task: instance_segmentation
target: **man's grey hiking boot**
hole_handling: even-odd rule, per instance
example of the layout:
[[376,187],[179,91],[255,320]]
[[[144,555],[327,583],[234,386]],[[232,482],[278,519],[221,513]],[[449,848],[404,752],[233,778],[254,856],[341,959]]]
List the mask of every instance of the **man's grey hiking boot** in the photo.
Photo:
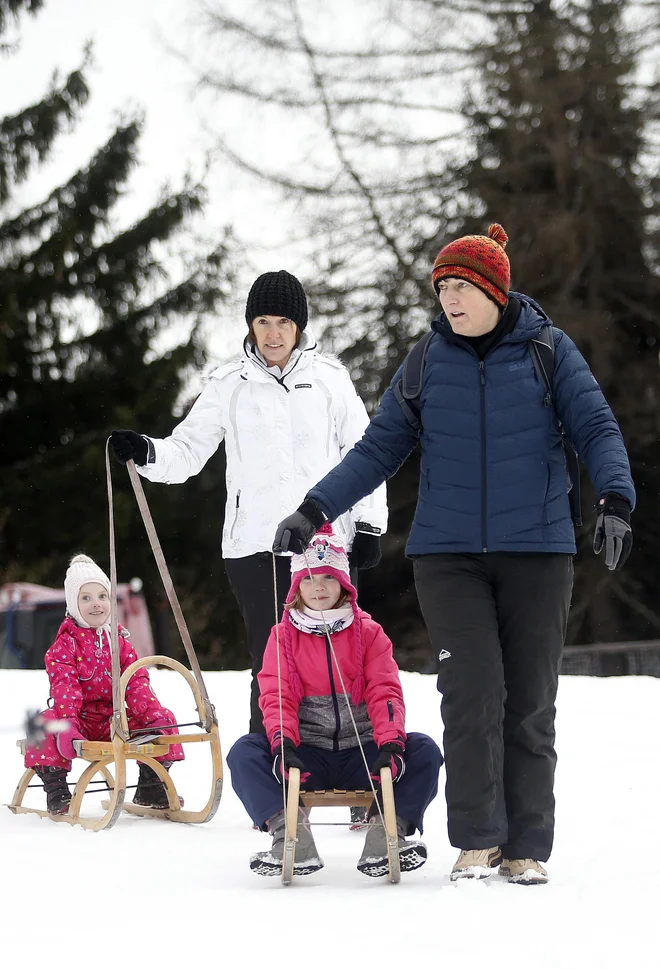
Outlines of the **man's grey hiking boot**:
[[501,852],[499,846],[490,848],[462,850],[452,870],[450,878],[453,882],[459,879],[482,879],[490,876],[501,861]]
[[[250,860],[250,869],[261,876],[277,876],[282,874],[285,839],[285,816],[283,810],[267,821],[268,829],[272,836],[272,844],[270,850],[253,855]],[[312,835],[307,813],[304,809],[298,808],[297,839],[293,871],[294,875],[304,875],[313,873],[324,867],[323,861],[319,858],[317,849]]]
[[[358,870],[369,877],[379,877],[388,874],[389,868],[386,833],[379,817],[375,817],[370,820],[363,850],[357,865]],[[427,858],[427,847],[422,841],[407,841],[404,836],[408,826],[407,822],[397,817],[397,826],[400,868],[401,872],[412,871],[422,866]]]
[[510,883],[529,885],[547,883],[549,879],[548,873],[541,863],[533,859],[508,859],[502,858],[499,870],[500,875],[507,878]]

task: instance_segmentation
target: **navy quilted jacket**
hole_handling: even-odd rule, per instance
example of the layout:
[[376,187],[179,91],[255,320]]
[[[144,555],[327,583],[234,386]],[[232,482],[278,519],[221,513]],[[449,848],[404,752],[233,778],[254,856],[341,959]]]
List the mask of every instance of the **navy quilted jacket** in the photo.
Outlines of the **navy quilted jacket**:
[[[569,502],[564,454],[553,408],[544,404],[545,391],[536,375],[527,341],[538,334],[547,317],[525,297],[517,294],[522,308],[515,327],[481,361],[471,346],[454,333],[443,313],[433,321],[434,336],[428,349],[421,395],[421,473],[417,506],[406,552],[410,556],[434,553],[527,552],[576,552]],[[555,362],[553,392],[558,413],[600,497],[610,491],[625,497],[634,508],[635,492],[621,431],[589,367],[569,336],[555,328]],[[362,439],[327,476],[309,492],[332,520],[395,473],[417,443],[418,435],[406,420],[391,388],[401,377],[400,367]]]

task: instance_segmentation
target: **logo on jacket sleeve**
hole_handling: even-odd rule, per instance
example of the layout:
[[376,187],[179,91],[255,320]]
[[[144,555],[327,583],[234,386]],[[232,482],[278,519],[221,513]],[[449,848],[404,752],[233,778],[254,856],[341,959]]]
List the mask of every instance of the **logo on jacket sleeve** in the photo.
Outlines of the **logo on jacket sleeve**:
[[439,654],[438,657],[439,662],[441,662],[446,659],[451,658],[451,653],[445,649],[442,649]]

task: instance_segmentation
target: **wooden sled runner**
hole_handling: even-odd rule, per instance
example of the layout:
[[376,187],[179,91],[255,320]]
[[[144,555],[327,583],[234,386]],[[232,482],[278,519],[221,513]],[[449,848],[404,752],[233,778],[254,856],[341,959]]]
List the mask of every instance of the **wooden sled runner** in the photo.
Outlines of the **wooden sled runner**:
[[[14,814],[30,813],[97,831],[112,827],[122,811],[136,815],[187,823],[201,823],[211,820],[218,808],[222,792],[222,758],[216,714],[207,692],[194,648],[164,558],[134,463],[129,460],[127,467],[152,548],[190,665],[190,669],[170,657],[159,655],[144,657],[131,664],[120,677],[116,591],[116,568],[112,498],[109,458],[106,445],[106,464],[110,525],[111,633],[113,717],[111,723],[111,739],[107,741],[73,741],[78,757],[90,762],[77,781],[67,814],[53,815],[46,811],[24,806],[23,799],[32,779],[37,776],[31,768],[25,771],[8,806]],[[132,738],[129,732],[125,700],[127,684],[138,670],[155,665],[167,667],[183,676],[192,691],[198,717],[196,725],[202,729],[196,733],[139,736],[146,731],[138,731]],[[172,778],[155,758],[168,755],[170,744],[209,743],[211,756],[211,789],[206,804],[199,810],[184,809]],[[165,786],[169,804],[165,810],[125,803],[126,787],[126,765],[128,760],[139,760],[153,769]],[[100,803],[105,813],[99,818],[81,817],[82,799],[96,775],[100,775],[111,795]],[[20,740],[16,743],[24,754],[27,741]]]
[[[284,885],[290,885],[293,879],[297,838],[298,809],[300,801],[308,808],[316,807],[355,806],[371,807],[374,799],[373,791],[300,791],[300,769],[292,767],[289,771],[288,789],[286,808],[286,831],[283,860],[282,881]],[[383,767],[381,771],[381,786],[383,805],[382,815],[386,831],[390,882],[397,884],[400,880],[400,871],[398,837],[392,778],[390,767]]]

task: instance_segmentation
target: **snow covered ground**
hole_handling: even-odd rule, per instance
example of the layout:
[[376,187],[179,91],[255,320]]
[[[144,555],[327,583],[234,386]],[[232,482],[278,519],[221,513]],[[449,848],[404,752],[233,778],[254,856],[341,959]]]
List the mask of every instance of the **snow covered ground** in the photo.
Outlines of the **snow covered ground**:
[[[425,837],[430,859],[422,870],[403,876],[400,886],[362,876],[355,868],[363,836],[338,826],[317,827],[316,837],[326,868],[283,889],[278,879],[259,878],[248,869],[248,855],[269,845],[267,836],[253,830],[227,777],[219,813],[208,825],[183,825],[123,816],[112,830],[96,833],[0,809],[0,951],[2,965],[27,967],[87,964],[94,967],[277,966],[300,963],[321,966],[367,963],[396,966],[505,966],[562,969],[660,965],[660,935],[657,929],[660,847],[660,680],[639,677],[603,679],[562,677],[558,703],[557,833],[548,886],[513,887],[495,875],[485,882],[450,883],[448,874],[457,852],[447,842],[443,798],[439,797],[427,813]],[[7,804],[23,769],[15,746],[26,707],[42,706],[48,690],[45,672],[0,671],[0,802]],[[249,685],[248,672],[207,673],[207,687],[218,712],[224,753],[246,727]],[[409,728],[440,736],[439,704],[433,677],[403,673]],[[208,794],[206,751],[188,748],[188,761],[172,769],[188,807],[200,806]],[[170,670],[153,673],[157,693],[183,723],[194,713],[184,681]],[[347,809],[316,810],[316,821],[347,821]],[[41,806],[43,791],[29,791],[34,806]]]

